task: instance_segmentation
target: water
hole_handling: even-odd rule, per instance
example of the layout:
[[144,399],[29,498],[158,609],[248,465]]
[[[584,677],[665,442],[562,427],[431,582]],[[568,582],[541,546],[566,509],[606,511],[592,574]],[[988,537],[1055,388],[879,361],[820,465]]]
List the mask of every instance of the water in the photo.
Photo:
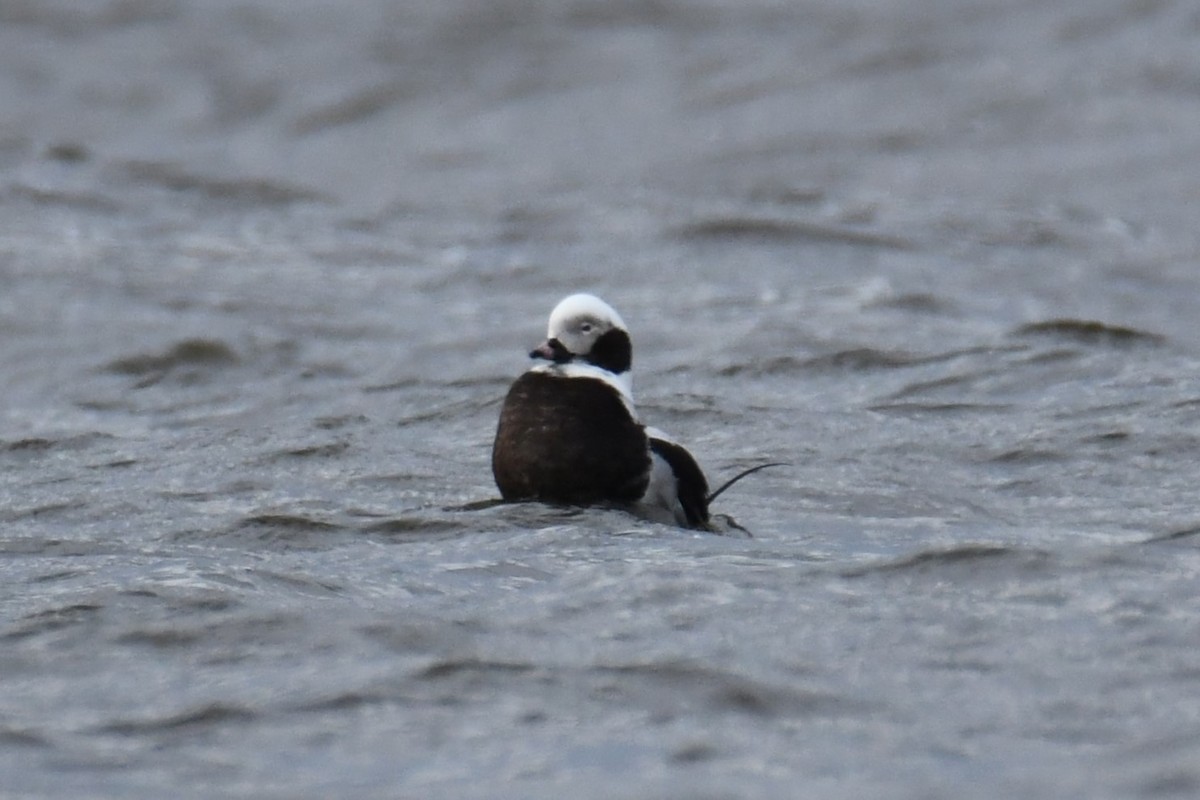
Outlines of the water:
[[[0,7],[0,381],[0,794],[13,797],[954,797],[1193,797],[1200,789],[1200,599],[1198,245],[1200,14],[1175,2],[657,3],[621,2],[141,2],[11,2]],[[634,331],[636,398],[647,420],[689,444],[715,481],[762,459],[794,464],[746,479],[717,503],[754,537],[706,535],[648,524],[616,511],[479,505],[496,494],[487,463],[499,402],[558,298],[584,289],[610,300]]]

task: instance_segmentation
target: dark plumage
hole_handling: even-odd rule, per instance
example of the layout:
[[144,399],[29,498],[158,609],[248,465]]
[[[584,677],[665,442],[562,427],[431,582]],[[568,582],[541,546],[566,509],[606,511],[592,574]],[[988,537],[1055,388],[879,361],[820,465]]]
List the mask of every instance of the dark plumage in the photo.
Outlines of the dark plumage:
[[558,377],[544,372],[528,371],[513,384],[503,406],[493,450],[493,473],[504,500],[535,500],[584,505],[608,501],[633,503],[644,494],[649,477],[650,461],[643,427],[633,420],[618,395],[609,386],[597,379]]

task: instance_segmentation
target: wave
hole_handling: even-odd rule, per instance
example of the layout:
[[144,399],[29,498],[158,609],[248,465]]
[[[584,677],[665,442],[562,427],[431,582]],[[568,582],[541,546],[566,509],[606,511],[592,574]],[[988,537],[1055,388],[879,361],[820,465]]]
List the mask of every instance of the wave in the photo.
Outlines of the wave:
[[207,199],[257,206],[280,206],[308,202],[327,202],[327,197],[310,189],[262,179],[223,179],[192,174],[171,163],[147,161],[131,161],[124,164],[122,172],[132,180],[175,191],[200,195]]
[[204,370],[214,371],[236,365],[240,360],[236,352],[228,345],[218,340],[194,338],[180,341],[161,353],[143,353],[116,359],[103,368],[106,372],[140,378],[137,387],[143,388],[157,382],[175,369]]
[[677,229],[677,235],[685,240],[700,241],[752,241],[785,244],[800,242],[822,242],[875,247],[890,249],[914,249],[915,244],[909,240],[895,235],[833,224],[805,221],[733,216],[712,218],[689,223]]
[[961,545],[947,548],[921,551],[899,558],[847,570],[842,573],[844,577],[855,578],[878,574],[889,574],[937,570],[949,567],[974,567],[982,565],[992,566],[995,562],[1010,561],[1031,564],[1040,564],[1050,557],[1046,551],[1014,548],[1009,546],[977,543]]
[[1166,336],[1129,327],[1105,323],[1093,320],[1084,320],[1069,318],[1060,318],[1021,325],[1012,332],[1014,336],[1028,337],[1035,336],[1046,336],[1064,339],[1079,343],[1098,345],[1164,344]]

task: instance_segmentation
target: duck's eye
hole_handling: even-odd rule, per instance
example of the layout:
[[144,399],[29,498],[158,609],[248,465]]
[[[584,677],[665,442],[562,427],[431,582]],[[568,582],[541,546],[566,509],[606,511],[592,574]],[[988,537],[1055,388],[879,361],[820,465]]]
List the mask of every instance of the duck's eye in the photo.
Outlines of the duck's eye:
[[593,331],[594,327],[591,322],[585,322],[580,325],[580,332],[584,334],[589,334]]

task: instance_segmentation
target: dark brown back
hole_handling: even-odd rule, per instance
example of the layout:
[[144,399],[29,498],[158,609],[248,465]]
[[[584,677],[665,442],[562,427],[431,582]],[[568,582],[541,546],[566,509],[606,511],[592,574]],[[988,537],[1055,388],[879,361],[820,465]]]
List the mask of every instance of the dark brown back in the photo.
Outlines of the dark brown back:
[[514,382],[504,402],[493,448],[492,469],[503,499],[509,500],[533,499],[572,504],[637,501],[645,491],[649,475],[649,448],[643,426],[634,420],[614,389],[598,379],[558,377],[539,372],[526,372]]

